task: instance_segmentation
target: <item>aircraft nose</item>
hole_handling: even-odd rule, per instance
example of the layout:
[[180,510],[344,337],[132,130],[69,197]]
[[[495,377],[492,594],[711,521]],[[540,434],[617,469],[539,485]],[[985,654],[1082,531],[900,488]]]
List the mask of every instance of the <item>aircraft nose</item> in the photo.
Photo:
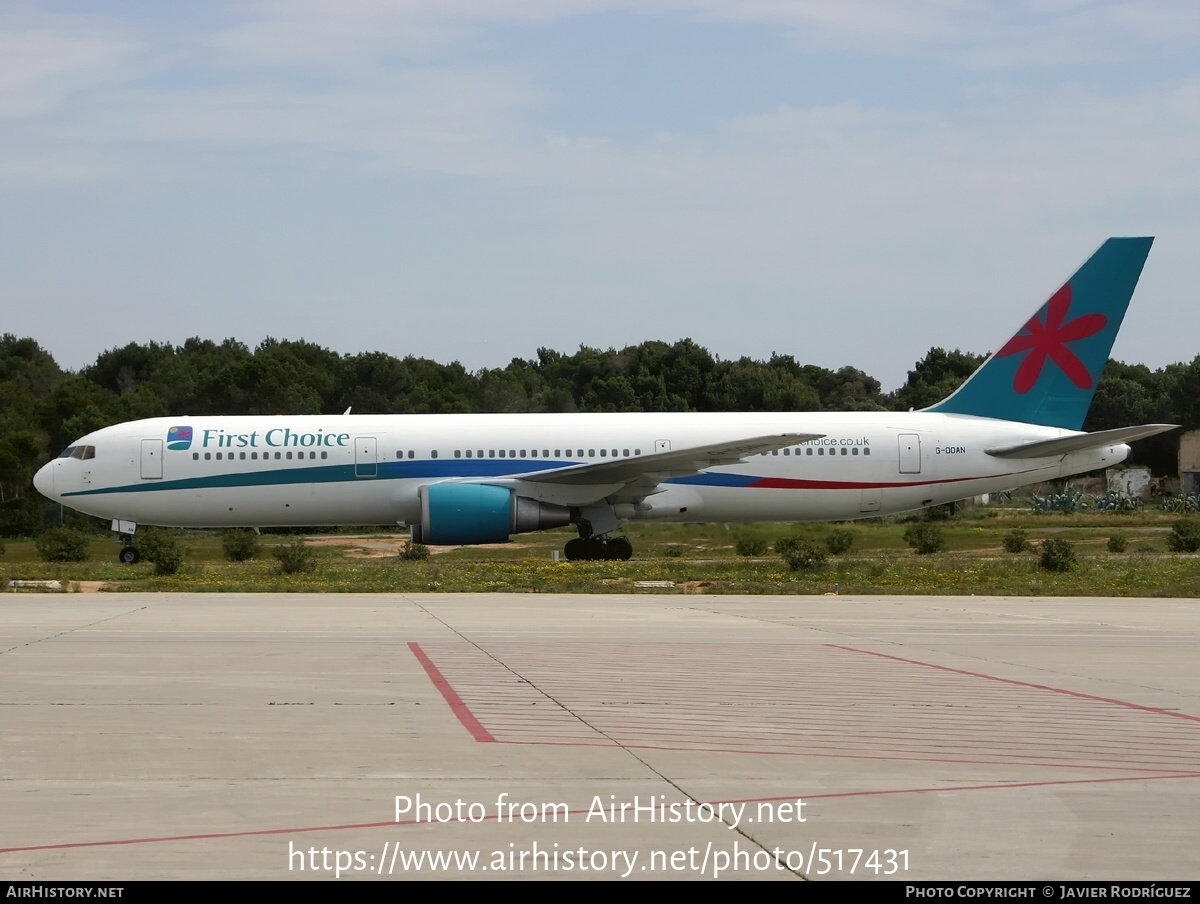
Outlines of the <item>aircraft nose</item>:
[[54,499],[54,462],[49,462],[38,470],[34,476],[33,481],[35,487],[39,493],[48,498]]

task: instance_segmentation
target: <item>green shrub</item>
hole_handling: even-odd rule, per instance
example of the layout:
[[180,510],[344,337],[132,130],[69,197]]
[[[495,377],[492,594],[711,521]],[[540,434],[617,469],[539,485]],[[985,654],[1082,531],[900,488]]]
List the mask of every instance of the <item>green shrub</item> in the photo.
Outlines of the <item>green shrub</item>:
[[682,557],[684,550],[681,546],[674,545],[666,547],[663,551],[663,555],[667,557],[677,558]]
[[246,528],[239,529],[226,529],[221,532],[222,546],[225,557],[228,561],[239,562],[251,560],[261,553],[261,542],[259,536],[254,530]]
[[430,550],[428,546],[410,541],[403,552],[399,555],[399,559],[417,561],[427,559],[430,555]]
[[944,534],[940,528],[933,524],[923,522],[919,522],[912,525],[905,530],[903,537],[906,543],[914,549],[916,553],[922,555],[935,553],[943,548],[945,544]]
[[170,530],[154,527],[147,527],[138,532],[135,537],[135,545],[142,559],[153,563],[155,575],[171,575],[177,572],[183,561],[184,551],[176,533]]
[[774,552],[784,558],[791,552],[795,550],[797,546],[801,541],[800,537],[793,536],[781,538],[776,541],[774,545]]
[[1073,544],[1065,539],[1050,538],[1042,541],[1039,559],[1039,566],[1043,569],[1049,571],[1065,572],[1071,570],[1076,563]]
[[1185,518],[1173,525],[1171,533],[1166,537],[1168,548],[1175,552],[1195,552],[1200,549],[1200,522],[1192,518]]
[[1032,548],[1025,531],[1019,528],[1014,528],[1006,533],[1002,541],[1004,550],[1011,553],[1020,553]]
[[838,528],[831,531],[825,538],[825,545],[829,552],[834,555],[840,555],[849,551],[853,546],[855,539],[855,533],[851,530],[842,528]]
[[35,547],[43,560],[51,562],[78,562],[87,560],[88,538],[80,531],[66,527],[55,527],[44,532],[35,539]]
[[287,544],[272,548],[271,553],[279,562],[279,572],[286,574],[302,573],[314,571],[316,563],[316,555],[305,543],[303,537],[296,537]]
[[752,557],[764,555],[767,551],[768,547],[767,543],[763,540],[755,538],[739,538],[736,542],[736,555],[746,557]]
[[182,564],[184,556],[183,547],[175,537],[168,535],[168,541],[160,545],[153,560],[155,575],[173,575],[178,571]]
[[795,545],[783,554],[783,558],[792,571],[811,571],[816,570],[824,566],[827,560],[827,553],[824,547],[814,542],[803,540],[798,540]]
[[148,527],[140,529],[135,536],[134,544],[143,560],[156,563],[161,552],[165,550],[169,552],[173,545],[177,547],[178,543],[170,532],[164,529],[155,527]]
[[1109,552],[1116,553],[1120,553],[1125,552],[1128,544],[1128,539],[1126,535],[1122,533],[1116,533],[1109,537],[1107,543],[1107,548]]

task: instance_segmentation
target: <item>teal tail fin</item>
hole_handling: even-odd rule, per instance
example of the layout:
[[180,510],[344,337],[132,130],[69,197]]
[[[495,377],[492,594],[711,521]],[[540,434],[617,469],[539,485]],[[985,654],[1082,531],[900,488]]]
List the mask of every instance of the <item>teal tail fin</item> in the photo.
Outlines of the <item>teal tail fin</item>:
[[956,392],[927,411],[963,414],[1080,430],[1154,238],[1109,238],[1009,341],[992,355]]

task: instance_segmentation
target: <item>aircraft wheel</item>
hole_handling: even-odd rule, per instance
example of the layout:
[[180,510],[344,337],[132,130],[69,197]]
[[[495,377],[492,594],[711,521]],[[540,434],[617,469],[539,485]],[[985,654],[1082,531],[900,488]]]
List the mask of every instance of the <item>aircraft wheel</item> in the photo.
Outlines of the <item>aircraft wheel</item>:
[[631,542],[626,538],[622,537],[618,537],[609,540],[608,545],[608,558],[615,560],[628,560],[632,557],[633,549]]
[[140,555],[137,549],[132,546],[127,546],[122,548],[119,554],[119,561],[124,564],[129,565],[137,564],[140,560]]
[[570,561],[575,561],[587,558],[587,550],[585,541],[581,539],[577,538],[566,542],[564,551],[566,558]]

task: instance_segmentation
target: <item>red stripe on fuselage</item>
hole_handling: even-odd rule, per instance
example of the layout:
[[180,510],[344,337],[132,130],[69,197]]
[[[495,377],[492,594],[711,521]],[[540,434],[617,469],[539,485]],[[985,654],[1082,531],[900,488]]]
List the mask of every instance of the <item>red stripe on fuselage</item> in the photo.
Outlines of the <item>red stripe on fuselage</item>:
[[854,490],[860,489],[895,488],[952,483],[992,479],[1000,477],[1011,477],[1023,472],[1010,473],[932,480],[921,480],[892,482],[840,481],[782,478],[762,478],[746,485],[751,488],[778,489],[823,489],[827,490],[840,489]]

